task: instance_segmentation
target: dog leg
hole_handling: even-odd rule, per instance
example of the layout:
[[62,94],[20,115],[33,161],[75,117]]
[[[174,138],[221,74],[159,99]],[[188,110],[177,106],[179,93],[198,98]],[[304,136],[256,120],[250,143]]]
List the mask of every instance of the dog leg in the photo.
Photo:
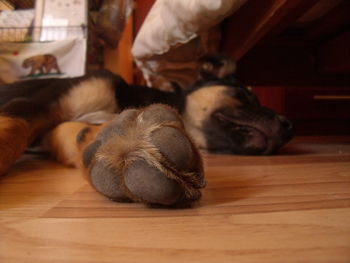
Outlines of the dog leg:
[[[101,126],[95,126],[79,123],[65,123],[58,126],[46,140],[46,145],[51,145],[51,148],[64,163],[79,166],[84,169],[93,187],[99,192],[112,200],[142,202],[149,205],[168,206],[184,205],[192,203],[200,198],[201,194],[199,189],[205,186],[201,156],[186,133],[181,119],[175,111],[164,105],[155,104],[140,110],[133,109],[124,111],[113,120]],[[80,156],[78,161],[74,156]],[[75,134],[72,137],[66,134]],[[59,133],[57,129],[62,129]]]
[[1,106],[0,111],[0,175],[6,173],[11,166],[24,152],[30,144],[58,122],[57,116],[51,111],[41,105],[36,103],[29,99],[23,98],[16,98]]
[[8,171],[10,167],[23,153],[26,149],[28,144],[29,136],[28,132],[29,128],[28,122],[20,118],[11,117],[5,116],[0,114],[0,175],[4,174]]
[[61,163],[67,166],[72,167],[82,168],[82,158],[81,158],[83,149],[92,141],[93,141],[98,133],[107,123],[103,125],[92,125],[82,122],[64,122],[57,126],[52,130],[45,135],[41,143],[42,150],[49,152],[53,157]]

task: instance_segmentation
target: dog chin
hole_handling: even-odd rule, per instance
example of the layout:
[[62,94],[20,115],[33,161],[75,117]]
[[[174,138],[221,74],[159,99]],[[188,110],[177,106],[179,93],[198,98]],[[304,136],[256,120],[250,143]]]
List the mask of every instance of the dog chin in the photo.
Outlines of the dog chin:
[[240,146],[241,150],[240,149],[241,154],[256,155],[265,154],[269,147],[268,140],[265,134],[261,131],[253,127],[247,126],[238,126],[238,131],[236,132],[239,132],[242,139],[242,145]]
[[249,155],[270,155],[276,153],[280,147],[284,144],[277,139],[272,139],[261,131],[252,127],[246,126],[242,126],[238,129],[241,131],[235,131],[225,135],[224,137],[219,138],[219,137],[208,139],[204,147],[200,147],[205,151],[219,154],[226,154]]
[[250,155],[269,155],[274,154],[286,143],[291,139],[291,135],[288,139],[283,139],[273,134],[269,134],[265,131],[256,127],[250,126],[239,126],[239,128],[236,128],[240,134],[239,135],[235,134],[227,135],[230,136],[235,136],[241,138],[241,144],[237,147],[233,147],[235,152],[239,154]]

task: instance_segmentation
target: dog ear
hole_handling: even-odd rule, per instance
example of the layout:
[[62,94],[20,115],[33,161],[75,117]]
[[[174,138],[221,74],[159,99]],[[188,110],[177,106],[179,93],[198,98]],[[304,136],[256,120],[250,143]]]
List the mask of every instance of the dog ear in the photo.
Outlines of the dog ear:
[[226,77],[234,74],[236,69],[236,63],[229,57],[224,55],[216,54],[209,54],[204,56],[199,59],[199,78],[206,80],[224,79]]

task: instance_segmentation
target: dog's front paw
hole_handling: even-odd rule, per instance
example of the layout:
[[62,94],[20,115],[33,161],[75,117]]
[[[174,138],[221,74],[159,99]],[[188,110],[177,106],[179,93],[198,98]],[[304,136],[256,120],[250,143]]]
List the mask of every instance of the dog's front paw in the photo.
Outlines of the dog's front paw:
[[174,110],[167,106],[159,104],[155,104],[140,110],[133,109],[124,111],[99,133],[96,138],[83,152],[83,162],[88,171],[93,186],[99,192],[113,200],[142,202],[150,205],[171,206],[189,204],[199,199],[201,194],[199,189],[205,186],[201,156],[186,133],[180,117]]

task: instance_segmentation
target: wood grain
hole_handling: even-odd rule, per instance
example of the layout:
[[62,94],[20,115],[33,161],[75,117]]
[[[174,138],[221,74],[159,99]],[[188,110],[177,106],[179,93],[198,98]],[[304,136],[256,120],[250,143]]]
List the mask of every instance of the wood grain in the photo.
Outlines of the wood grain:
[[350,137],[305,137],[295,139],[277,155],[256,157],[220,155],[205,155],[205,167],[208,186],[203,192],[203,199],[192,209],[151,209],[139,204],[123,204],[111,202],[94,191],[86,182],[77,170],[64,167],[50,160],[26,155],[15,166],[10,174],[0,179],[0,262],[202,262],[299,262],[315,262],[320,263],[339,262],[346,263],[350,261]]
[[224,28],[223,38],[221,50],[228,54],[237,61],[241,58],[265,36],[268,34],[275,34],[282,31],[292,22],[315,4],[318,0],[311,0],[307,1],[297,0],[292,1],[284,0],[266,0],[262,1],[256,0],[250,0],[229,18]]

